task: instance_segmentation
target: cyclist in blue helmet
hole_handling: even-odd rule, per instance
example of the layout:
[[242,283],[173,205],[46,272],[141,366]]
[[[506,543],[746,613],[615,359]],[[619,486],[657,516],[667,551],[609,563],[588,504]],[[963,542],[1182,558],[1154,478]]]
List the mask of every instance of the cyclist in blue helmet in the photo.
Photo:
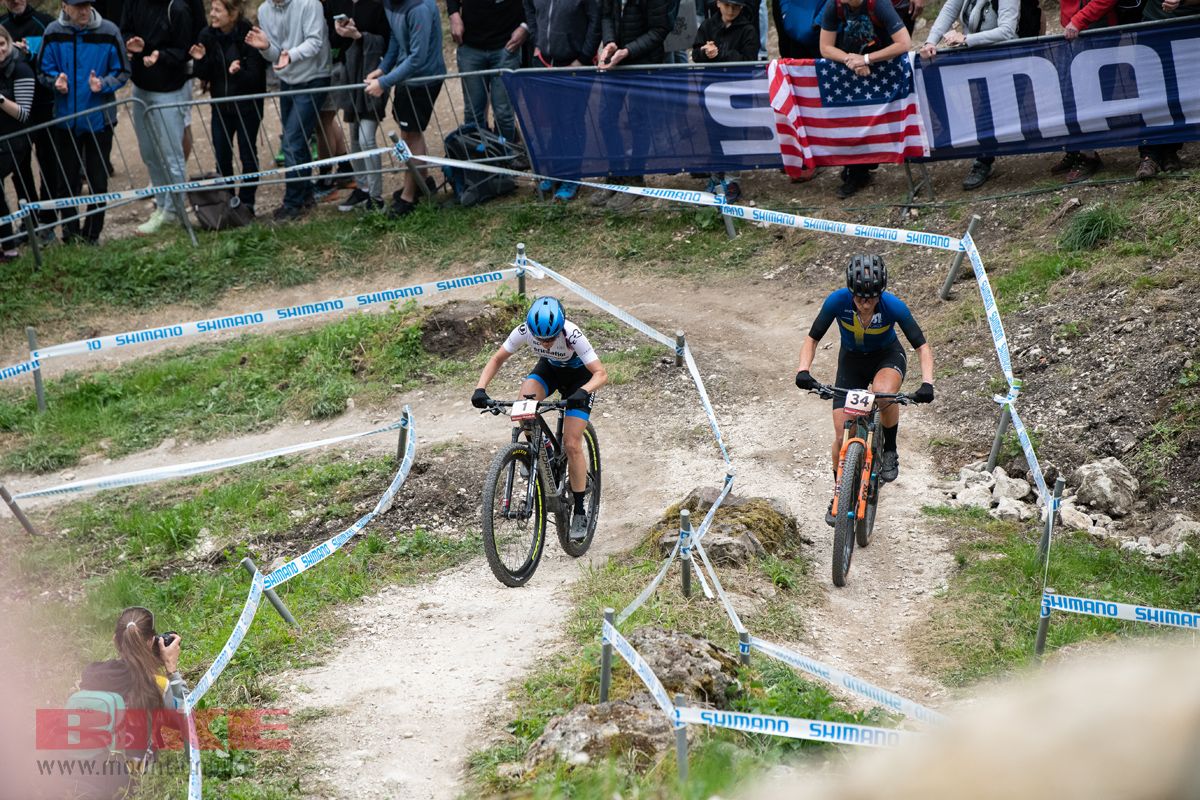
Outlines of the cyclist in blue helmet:
[[582,437],[589,419],[595,392],[608,381],[605,368],[582,330],[568,319],[560,301],[552,297],[540,297],[531,304],[524,323],[516,327],[484,367],[471,400],[473,407],[486,408],[490,399],[486,389],[503,364],[523,346],[528,345],[539,358],[533,370],[524,380],[519,391],[519,398],[532,397],[540,401],[557,390],[568,405],[563,433],[563,444],[567,452],[570,482],[575,507],[571,518],[570,537],[575,540],[586,539],[588,523],[585,507],[587,484],[587,465]]
[[[826,299],[801,347],[796,384],[799,389],[815,389],[819,384],[810,374],[818,343],[836,320],[842,338],[835,386],[850,389],[868,389],[882,393],[898,393],[907,369],[907,357],[894,328],[899,326],[918,356],[923,381],[913,396],[917,402],[933,402],[934,365],[932,349],[908,307],[898,296],[886,291],[888,280],[886,265],[880,255],[854,255],[846,266],[846,287],[833,292]],[[899,470],[897,445],[900,405],[889,404],[881,411],[884,442],[880,478],[886,482],[896,480]],[[843,436],[845,395],[838,395],[833,402],[834,439],[832,453],[835,482]],[[834,526],[832,498],[825,522]]]

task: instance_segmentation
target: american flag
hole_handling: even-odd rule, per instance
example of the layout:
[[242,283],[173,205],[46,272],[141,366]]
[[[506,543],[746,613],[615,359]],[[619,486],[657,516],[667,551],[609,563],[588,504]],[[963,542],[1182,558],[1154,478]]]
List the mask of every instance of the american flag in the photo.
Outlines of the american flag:
[[823,59],[781,59],[771,61],[768,68],[771,106],[776,113],[776,127],[786,173],[794,177],[809,177],[815,167],[857,164],[900,163],[907,158],[927,156],[929,151],[914,87],[909,55],[870,65],[870,75],[861,78],[843,64]]

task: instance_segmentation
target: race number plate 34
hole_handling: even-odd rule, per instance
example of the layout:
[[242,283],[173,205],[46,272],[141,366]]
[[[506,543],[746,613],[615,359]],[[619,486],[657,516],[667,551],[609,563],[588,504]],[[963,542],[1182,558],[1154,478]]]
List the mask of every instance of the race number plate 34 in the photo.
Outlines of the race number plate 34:
[[874,394],[868,391],[859,390],[855,390],[847,393],[844,409],[844,413],[849,416],[864,416],[869,414],[874,402]]
[[515,421],[521,421],[531,419],[536,416],[537,408],[537,400],[522,400],[514,403],[511,410],[511,419]]

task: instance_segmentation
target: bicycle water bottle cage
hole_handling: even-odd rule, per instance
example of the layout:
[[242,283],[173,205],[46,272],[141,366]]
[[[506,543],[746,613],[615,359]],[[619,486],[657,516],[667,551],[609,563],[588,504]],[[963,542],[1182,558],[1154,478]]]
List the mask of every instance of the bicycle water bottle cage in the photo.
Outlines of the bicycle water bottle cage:
[[533,419],[537,414],[537,401],[532,399],[514,402],[510,414],[512,421],[525,421]]
[[868,391],[862,390],[855,390],[847,392],[845,405],[843,411],[846,416],[866,416],[870,413],[874,403],[874,394]]

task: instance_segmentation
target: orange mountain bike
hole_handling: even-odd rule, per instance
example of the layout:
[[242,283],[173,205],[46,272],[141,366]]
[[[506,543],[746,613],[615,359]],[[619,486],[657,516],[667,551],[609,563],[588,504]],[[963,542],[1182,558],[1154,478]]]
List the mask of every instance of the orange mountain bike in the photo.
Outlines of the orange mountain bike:
[[840,451],[833,511],[835,520],[832,570],[833,584],[838,587],[844,586],[850,567],[855,540],[861,548],[868,546],[873,529],[882,483],[879,474],[883,448],[882,424],[880,420],[881,402],[907,404],[913,401],[912,396],[903,393],[889,394],[821,385],[812,392],[829,401],[839,395],[846,396],[843,444]]

